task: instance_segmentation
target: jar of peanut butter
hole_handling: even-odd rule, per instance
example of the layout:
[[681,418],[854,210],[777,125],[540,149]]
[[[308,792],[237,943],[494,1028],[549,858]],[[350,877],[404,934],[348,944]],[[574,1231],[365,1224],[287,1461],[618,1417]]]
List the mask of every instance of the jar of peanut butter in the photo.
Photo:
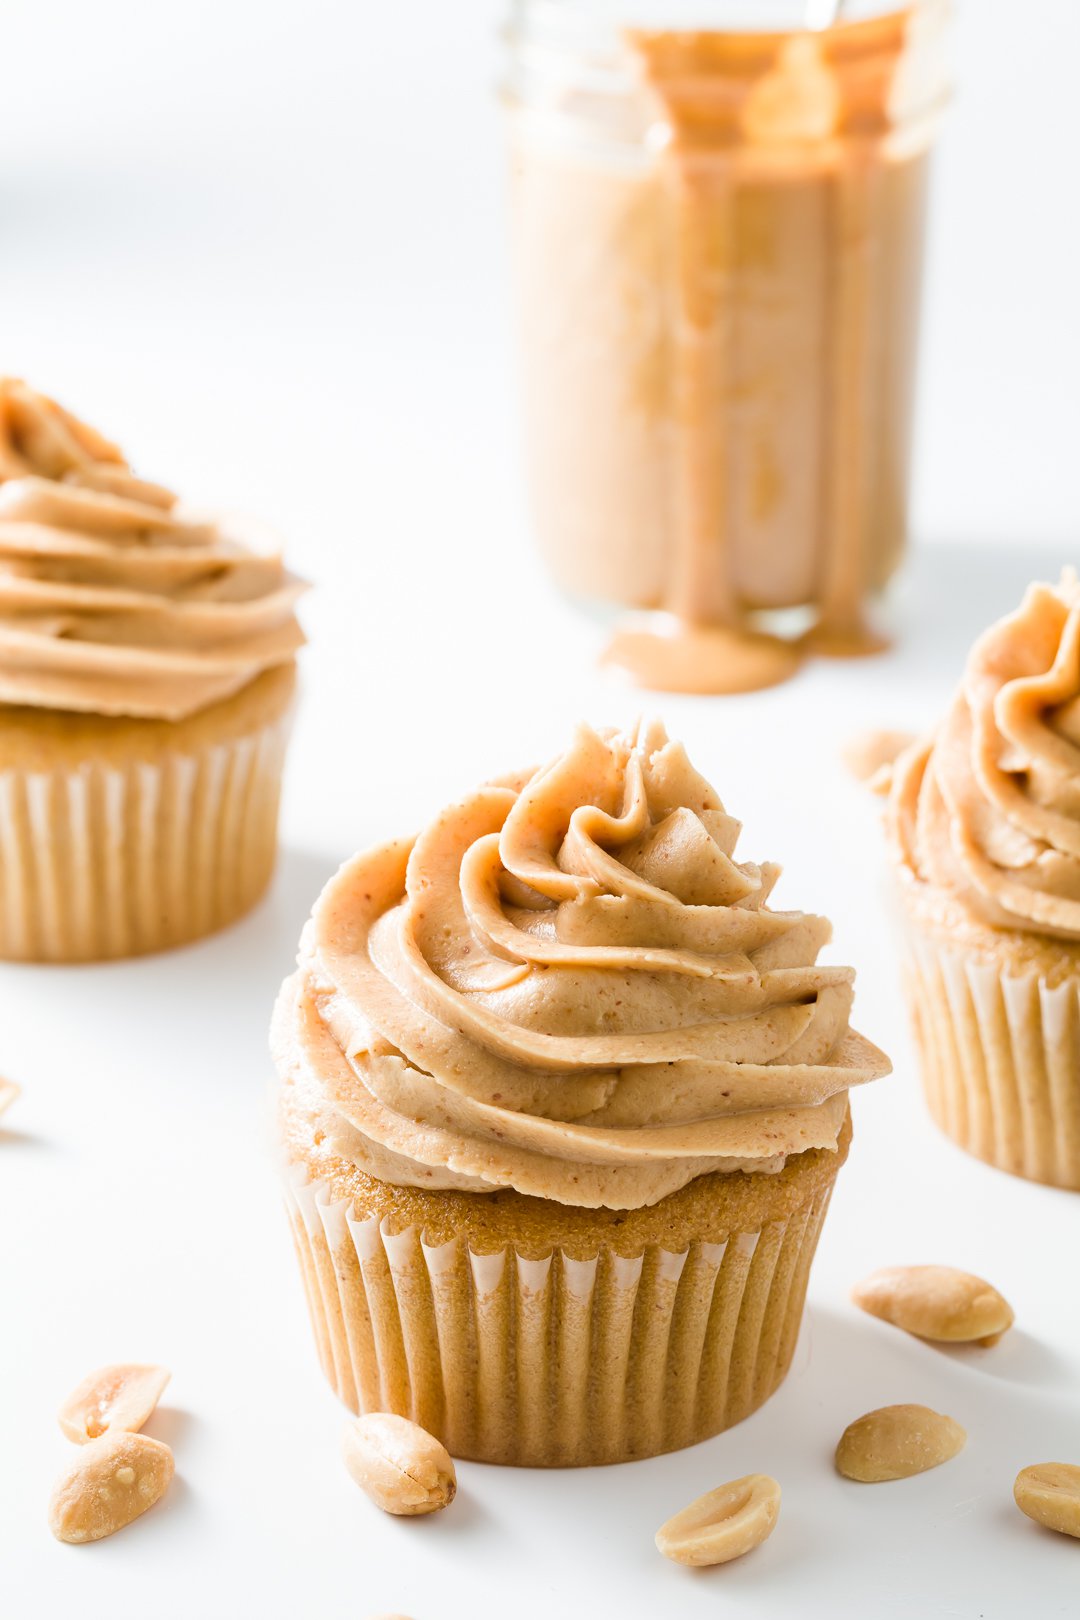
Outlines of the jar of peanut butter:
[[507,93],[513,168],[512,213],[523,357],[527,458],[538,540],[558,583],[573,596],[647,612],[617,630],[610,655],[647,685],[702,690],[746,689],[783,678],[808,647],[836,654],[875,647],[866,607],[897,567],[905,542],[928,155],[948,92],[944,68],[945,0],[929,0],[811,30],[797,4],[787,28],[661,27],[640,10],[623,19],[598,0],[519,0],[511,25]]

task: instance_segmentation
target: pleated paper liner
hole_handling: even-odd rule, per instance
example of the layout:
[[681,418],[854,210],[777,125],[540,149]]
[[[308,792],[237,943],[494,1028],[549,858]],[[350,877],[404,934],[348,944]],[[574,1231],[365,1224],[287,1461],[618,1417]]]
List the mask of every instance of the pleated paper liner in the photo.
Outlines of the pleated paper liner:
[[[57,733],[56,762],[50,768],[50,727],[56,730],[57,716],[42,720],[40,741],[30,756],[17,733],[0,751],[0,959],[75,963],[130,956],[179,945],[219,929],[246,912],[266,889],[275,863],[280,786],[290,719],[293,672],[272,671],[276,679],[241,706],[235,699],[203,714],[169,728],[160,723],[144,729],[120,721],[114,735],[99,721],[96,734],[108,744],[96,759],[82,737],[78,747]],[[7,742],[0,717],[0,741]]]
[[492,1253],[476,1253],[462,1237],[431,1246],[416,1225],[394,1233],[387,1218],[353,1215],[353,1199],[334,1199],[329,1185],[295,1172],[286,1196],[320,1358],[331,1385],[353,1411],[393,1411],[412,1418],[433,1433],[458,1457],[529,1467],[611,1463],[668,1452],[711,1436],[747,1417],[776,1390],[790,1367],[803,1311],[809,1271],[843,1151],[828,1174],[808,1177],[805,1202],[779,1204],[783,1217],[715,1241],[694,1241],[680,1254],[652,1244],[630,1258],[602,1245],[591,1258],[576,1259],[557,1247],[544,1258],[527,1257],[510,1244]]
[[934,1120],[949,1137],[973,1155],[1006,1172],[1080,1192],[1080,978],[1070,975],[1051,983],[1038,972],[1011,972],[1007,955],[1001,962],[948,946],[910,919],[905,928],[905,977],[927,1102]]

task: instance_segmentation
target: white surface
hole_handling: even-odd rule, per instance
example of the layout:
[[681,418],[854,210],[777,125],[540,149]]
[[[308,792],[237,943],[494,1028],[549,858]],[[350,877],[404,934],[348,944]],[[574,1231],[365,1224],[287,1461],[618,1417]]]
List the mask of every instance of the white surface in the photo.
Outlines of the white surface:
[[[673,1457],[600,1472],[546,1476],[462,1465],[459,1501],[434,1522],[392,1523],[364,1502],[337,1459],[342,1414],[318,1373],[270,1164],[265,1031],[270,1003],[318,884],[354,847],[411,826],[480,777],[557,749],[575,718],[626,722],[641,700],[593,673],[596,630],[552,597],[528,549],[518,483],[500,246],[498,121],[489,99],[491,7],[356,7],[340,4],[13,4],[5,7],[5,89],[0,101],[0,358],[117,435],[148,474],[266,516],[288,535],[291,559],[321,585],[309,602],[304,706],[290,763],[281,869],[271,899],[234,931],[160,960],[82,970],[0,969],[0,1068],[26,1087],[0,1135],[0,1389],[0,1588],[5,1614],[43,1617],[367,1615],[390,1609],[427,1620],[491,1613],[661,1615],[1042,1617],[1075,1613],[1080,1547],[1024,1521],[1010,1502],[1014,1473],[1032,1460],[1080,1460],[1079,1199],[1008,1179],[967,1159],[932,1130],[919,1099],[879,884],[881,855],[874,808],[842,775],[836,748],[860,724],[929,722],[944,702],[973,633],[1014,602],[1027,579],[1077,557],[1078,223],[1063,204],[1080,111],[1073,89],[1080,11],[1062,3],[1040,7],[1041,40],[1010,38],[1020,8],[991,0],[967,8],[960,98],[939,171],[918,490],[922,548],[894,603],[902,650],[864,666],[814,666],[790,687],[745,700],[657,705],[746,826],[742,852],[784,861],[780,900],[834,917],[833,958],[858,965],[857,1024],[893,1054],[897,1075],[856,1098],[857,1141],[828,1220],[793,1375],[767,1409],[728,1435]],[[164,1505],[113,1541],[86,1550],[58,1547],[43,1525],[49,1483],[70,1456],[53,1416],[69,1386],[102,1360],[161,1358],[175,1378],[150,1431],[175,1444],[179,1477]],[[845,1300],[851,1282],[879,1263],[940,1259],[986,1273],[1014,1300],[1019,1327],[992,1353],[938,1353],[857,1315]],[[656,1525],[704,1488],[749,1470],[773,1471],[786,1493],[777,1534],[745,1564],[698,1576],[664,1564],[651,1545]],[[897,1485],[861,1489],[832,1475],[831,1448],[851,1416],[892,1400],[925,1400],[966,1423],[969,1448],[946,1469]]]

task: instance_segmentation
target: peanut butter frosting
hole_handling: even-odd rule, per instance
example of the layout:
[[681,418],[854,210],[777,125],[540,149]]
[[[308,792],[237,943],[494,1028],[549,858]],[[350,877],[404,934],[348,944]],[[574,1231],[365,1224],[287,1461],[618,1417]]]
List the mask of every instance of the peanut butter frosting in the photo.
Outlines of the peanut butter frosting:
[[710,1171],[779,1171],[790,1154],[837,1147],[851,1087],[889,1072],[885,1055],[849,1028],[854,971],[816,964],[832,930],[821,916],[771,910],[767,902],[780,868],[734,860],[739,824],[658,723],[622,735],[581,727],[568,751],[540,770],[488,784],[444,811],[415,840],[401,839],[355,857],[327,884],[304,934],[298,972],[282,986],[272,1040],[280,1073],[309,1098],[314,1139],[371,1176],[402,1186],[489,1192],[505,1187],[578,1207],[644,1208]]
[[934,736],[911,745],[894,766],[888,813],[890,839],[909,880],[929,886],[962,905],[976,920],[993,928],[1032,932],[1080,941],[1080,585],[1069,571],[1058,585],[1032,584],[1019,610],[990,628],[975,644],[950,709]]
[[234,527],[186,509],[169,490],[135,477],[118,448],[47,397],[17,380],[0,378],[0,703],[177,721],[235,693],[267,669],[289,662],[304,639],[293,610],[304,584],[287,572],[277,551],[254,549]]

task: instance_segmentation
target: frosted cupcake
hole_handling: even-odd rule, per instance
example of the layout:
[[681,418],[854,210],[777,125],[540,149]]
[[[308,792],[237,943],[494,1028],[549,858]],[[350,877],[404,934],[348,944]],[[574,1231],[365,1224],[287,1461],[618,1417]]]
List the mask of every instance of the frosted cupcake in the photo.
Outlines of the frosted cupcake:
[[168,490],[136,478],[115,446],[46,397],[15,380],[0,380],[0,958],[68,962],[120,957],[176,945],[222,927],[248,909],[263,892],[273,869],[280,780],[295,680],[294,656],[303,639],[293,610],[302,585],[285,572],[278,554],[257,554],[228,525],[185,509]]
[[889,1071],[884,1054],[849,1028],[853,970],[816,964],[831,929],[824,919],[767,905],[779,868],[734,860],[738,826],[677,745],[654,725],[627,736],[581,728],[569,749],[546,768],[488,785],[439,814],[423,833],[356,856],[327,884],[305,932],[298,972],[282,987],[273,1030],[294,1232],[322,1363],[337,1392],[354,1410],[388,1409],[419,1420],[459,1456],[530,1465],[607,1463],[687,1446],[744,1418],[776,1389],[790,1365],[818,1234],[850,1137],[847,1089]]
[[887,820],[906,929],[907,985],[928,1104],[940,1127],[969,1152],[1015,1174],[1080,1191],[1080,588],[1071,574],[1059,586],[1031,585],[1018,612],[990,628],[973,646],[958,693],[936,735],[905,750],[893,768]]

